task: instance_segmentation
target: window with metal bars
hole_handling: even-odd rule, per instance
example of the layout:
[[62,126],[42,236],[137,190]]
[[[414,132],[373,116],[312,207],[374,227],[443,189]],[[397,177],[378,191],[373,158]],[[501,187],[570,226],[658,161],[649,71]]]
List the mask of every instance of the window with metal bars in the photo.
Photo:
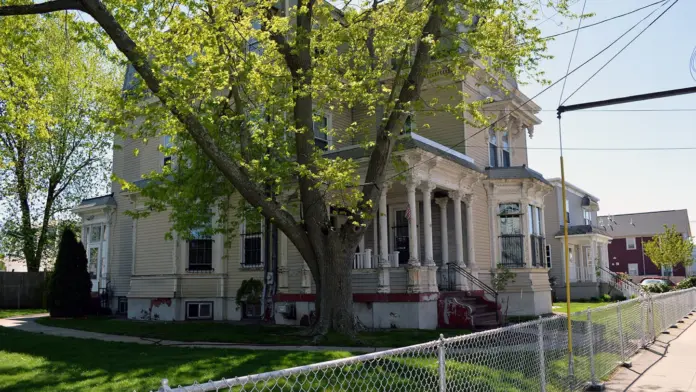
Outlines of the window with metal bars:
[[264,231],[263,218],[260,214],[251,212],[246,218],[241,231],[242,261],[241,263],[243,267],[252,267],[263,266],[264,260]]

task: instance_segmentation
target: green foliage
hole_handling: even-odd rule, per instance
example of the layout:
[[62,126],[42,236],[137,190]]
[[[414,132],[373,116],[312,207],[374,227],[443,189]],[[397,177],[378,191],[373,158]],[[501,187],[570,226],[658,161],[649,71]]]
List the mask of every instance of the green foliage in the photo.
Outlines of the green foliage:
[[685,289],[689,288],[696,287],[696,276],[691,276],[687,278],[678,283],[676,286],[677,289]]
[[251,279],[243,280],[238,290],[237,291],[235,301],[238,309],[244,304],[256,304],[260,303],[261,299],[261,295],[263,290],[263,283],[259,280],[253,278],[249,278]]
[[52,317],[80,317],[89,313],[91,297],[91,280],[87,268],[87,256],[83,245],[77,241],[75,234],[69,229],[65,229],[62,234],[54,271],[50,277],[47,307]]
[[492,286],[496,291],[501,292],[505,290],[509,282],[515,282],[516,274],[511,271],[508,267],[502,264],[498,264],[497,269],[492,269],[491,272],[492,275],[491,280]]
[[107,175],[110,170],[110,152],[112,141],[108,117],[119,96],[119,88],[122,72],[103,56],[104,52],[91,45],[80,44],[87,26],[74,13],[60,15],[9,17],[0,18],[0,148],[0,199],[3,203],[0,213],[0,224],[3,228],[2,247],[8,247],[7,242],[13,242],[11,253],[22,256],[31,272],[38,270],[42,262],[55,256],[56,222],[72,218],[65,212],[77,204],[81,198],[107,192]]
[[671,289],[669,285],[665,284],[652,284],[648,285],[645,285],[641,286],[648,292],[653,293],[662,293],[669,292]]
[[693,257],[692,255],[694,247],[691,238],[684,238],[676,229],[675,225],[669,227],[665,225],[665,232],[654,236],[652,240],[645,243],[643,247],[645,255],[658,267],[674,267],[678,265],[690,266],[693,262]]

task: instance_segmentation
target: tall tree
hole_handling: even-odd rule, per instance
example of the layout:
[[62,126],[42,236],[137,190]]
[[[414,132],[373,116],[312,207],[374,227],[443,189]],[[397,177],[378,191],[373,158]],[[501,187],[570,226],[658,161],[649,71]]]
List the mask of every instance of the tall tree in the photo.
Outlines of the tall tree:
[[[317,294],[317,332],[324,333],[330,329],[349,334],[354,332],[351,292],[351,261],[354,250],[377,211],[377,203],[400,131],[412,111],[426,108],[434,113],[443,111],[476,125],[485,125],[489,119],[479,110],[483,101],[473,102],[458,88],[449,92],[459,103],[427,101],[420,96],[426,80],[435,88],[438,77],[460,81],[472,76],[496,90],[505,91],[505,82],[525,71],[533,77],[539,76],[536,66],[546,47],[533,24],[542,1],[536,0],[373,0],[369,2],[336,2],[339,8],[323,0],[271,1],[215,0],[150,1],[114,0],[105,4],[98,0],[58,0],[36,3],[18,0],[17,4],[0,7],[0,16],[75,10],[90,14],[132,64],[139,77],[130,92],[119,119],[141,119],[131,127],[129,137],[150,138],[164,134],[174,137],[174,147],[165,147],[181,161],[176,170],[166,168],[162,174],[152,173],[154,188],[148,194],[153,204],[173,208],[174,226],[180,233],[208,218],[212,202],[224,208],[233,190],[284,233],[301,254],[313,276]],[[339,142],[354,142],[370,149],[367,171],[359,177],[357,161],[326,158],[315,144],[315,134],[324,134]],[[378,119],[376,126],[354,123],[340,129],[328,129],[319,116],[323,109],[338,113],[362,106]],[[340,227],[333,227],[328,206],[346,215],[347,223]],[[567,13],[566,0],[541,0]],[[419,126],[427,130],[427,117]]]
[[675,224],[670,227],[664,225],[665,231],[655,236],[643,245],[643,251],[658,268],[668,267],[670,270],[679,265],[690,266],[693,262],[693,253],[694,245],[691,238],[685,238],[677,230]]
[[87,258],[85,249],[81,242],[78,242],[75,233],[68,227],[62,232],[54,271],[50,276],[48,287],[47,307],[52,317],[77,317],[86,315],[90,312],[91,290],[92,283],[87,268]]
[[49,16],[32,15],[15,18],[0,18],[0,195],[2,204],[4,233],[18,240],[29,271],[37,271],[46,252],[53,250],[55,232],[50,230],[54,219],[66,218],[66,212],[83,197],[95,193],[103,193],[108,182],[112,135],[107,131],[105,114],[118,96],[120,73],[95,46],[81,43],[84,28],[78,29],[74,15],[62,14]]

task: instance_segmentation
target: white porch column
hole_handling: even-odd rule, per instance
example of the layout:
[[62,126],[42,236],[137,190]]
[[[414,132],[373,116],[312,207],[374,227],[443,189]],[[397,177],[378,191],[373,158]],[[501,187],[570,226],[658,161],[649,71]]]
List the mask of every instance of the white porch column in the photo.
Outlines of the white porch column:
[[449,198],[444,197],[436,199],[436,203],[440,206],[441,240],[441,245],[442,251],[441,256],[442,266],[445,267],[449,262],[448,228],[447,213],[447,209]]
[[467,261],[468,267],[473,269],[475,262],[475,245],[474,236],[473,213],[473,202],[474,198],[473,194],[469,194],[465,196],[466,208],[467,238]]
[[431,195],[435,187],[433,183],[429,182],[424,182],[421,188],[423,196],[424,215],[423,218],[424,231],[425,265],[428,266],[435,266],[434,258],[433,254],[432,217],[431,202],[432,204]]
[[596,270],[598,263],[599,265],[597,258],[597,243],[595,239],[591,239],[591,244],[590,255],[592,264],[591,265],[591,270],[590,272],[592,277],[592,281],[595,282],[597,281],[597,275]]
[[533,218],[529,213],[529,200],[523,199],[521,201],[522,222],[523,246],[523,264],[528,268],[532,268],[531,257],[531,241],[530,222],[533,222]]
[[[373,219],[373,231],[372,229],[373,237],[373,249],[375,253],[375,254],[379,255],[379,251],[380,247],[378,232],[379,234],[379,229],[378,222],[380,210],[378,209],[378,213],[377,214]],[[378,207],[379,208],[379,204]]]
[[454,212],[455,234],[455,246],[456,250],[455,255],[455,262],[461,266],[465,266],[464,261],[464,256],[463,233],[461,213],[461,206],[462,196],[460,192],[456,191],[454,192],[450,192],[450,198],[452,198],[454,203]]
[[[378,277],[378,282],[377,293],[390,293],[390,276],[388,252],[388,232],[387,209],[387,195],[388,187],[385,185],[381,192],[379,202],[379,263],[377,267],[379,268]],[[375,233],[377,232],[377,228],[375,225]]]
[[381,193],[379,203],[379,244],[380,264],[389,264],[388,255],[388,232],[387,209],[387,191],[385,187]]
[[416,200],[416,192],[417,184],[415,178],[410,177],[407,182],[407,187],[408,205],[410,210],[409,227],[409,248],[410,254],[408,264],[412,266],[420,266],[419,256],[418,235],[418,206]]
[[289,273],[287,265],[288,260],[287,257],[287,243],[288,243],[286,235],[281,231],[279,229],[278,234],[278,292],[287,292],[289,288],[288,279],[288,273]]

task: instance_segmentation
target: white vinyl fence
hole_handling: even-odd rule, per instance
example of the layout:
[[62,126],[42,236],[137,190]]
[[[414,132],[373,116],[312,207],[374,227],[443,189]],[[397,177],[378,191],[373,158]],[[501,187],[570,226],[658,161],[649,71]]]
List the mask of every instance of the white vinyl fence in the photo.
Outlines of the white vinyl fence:
[[573,356],[571,367],[568,360],[567,317],[555,316],[493,330],[434,341],[417,345],[288,369],[173,388],[164,379],[159,391],[255,391],[259,392],[382,391],[484,392],[497,391],[576,391],[605,378],[618,366],[627,363],[632,355],[655,339],[657,335],[682,321],[696,307],[696,288],[620,302],[571,315]]

